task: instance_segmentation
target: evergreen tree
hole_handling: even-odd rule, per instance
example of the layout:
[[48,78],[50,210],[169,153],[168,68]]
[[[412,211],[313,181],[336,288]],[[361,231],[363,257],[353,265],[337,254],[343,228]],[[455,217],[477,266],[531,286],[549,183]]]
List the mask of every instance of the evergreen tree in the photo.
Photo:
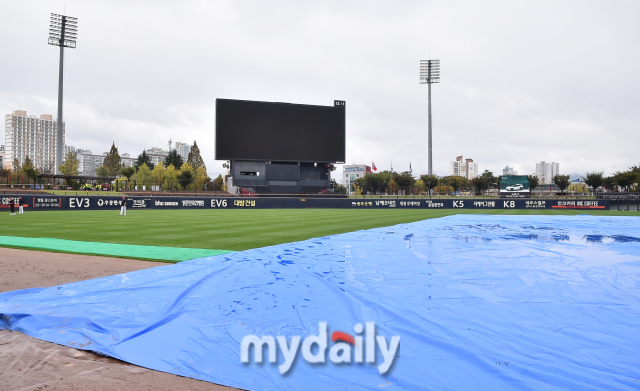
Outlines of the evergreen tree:
[[[27,157],[26,155],[24,166],[23,164],[22,170],[26,177],[32,179],[33,179],[35,184],[36,179],[39,174],[39,171],[34,167],[32,162],[28,155]],[[29,184],[29,181],[27,181],[27,184]]]
[[187,163],[195,170],[203,166],[206,172],[206,167],[204,162],[201,156],[199,148],[195,140],[194,143],[190,150],[187,160]]
[[120,175],[126,177],[127,179],[127,185],[130,185],[130,181],[132,176],[136,173],[136,169],[133,167],[122,167],[120,170]]
[[103,165],[106,169],[109,176],[116,176],[119,172],[122,165],[121,159],[118,150],[116,146],[115,148],[115,143],[113,143],[111,148],[104,160]]
[[142,154],[139,155],[137,160],[134,165],[136,169],[138,169],[144,164],[146,164],[149,169],[153,170],[155,165],[151,162],[151,158],[145,153],[147,152],[143,150]]
[[177,180],[180,184],[184,190],[189,190],[188,187],[190,184],[194,182],[194,174],[193,170],[189,164],[183,164],[177,175]]
[[173,149],[165,159],[164,164],[167,168],[171,165],[173,165],[176,170],[180,169],[184,161],[183,160],[177,152],[177,150]]

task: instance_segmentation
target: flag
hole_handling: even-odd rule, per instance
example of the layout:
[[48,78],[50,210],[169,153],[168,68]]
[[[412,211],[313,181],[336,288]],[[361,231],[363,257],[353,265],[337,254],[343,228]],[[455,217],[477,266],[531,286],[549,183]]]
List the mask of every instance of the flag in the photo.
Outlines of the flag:
[[21,175],[20,179],[20,183],[23,183],[23,178]]
[[377,171],[377,169],[374,162],[372,160],[372,169],[375,171]]
[[409,169],[410,174],[412,174],[412,170],[411,163],[410,161],[410,171]]

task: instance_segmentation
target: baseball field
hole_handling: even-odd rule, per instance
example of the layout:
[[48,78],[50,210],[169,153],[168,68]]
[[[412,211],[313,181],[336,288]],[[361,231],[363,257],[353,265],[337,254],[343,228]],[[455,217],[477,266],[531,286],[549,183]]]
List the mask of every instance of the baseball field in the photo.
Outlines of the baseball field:
[[[575,352],[593,348],[592,335],[605,335],[621,357],[627,352],[616,344],[630,326],[618,317],[627,307],[636,308],[636,299],[626,294],[636,272],[629,260],[636,255],[637,236],[623,230],[632,222],[619,219],[620,232],[599,231],[599,224],[612,224],[613,219],[584,220],[586,236],[578,230],[573,238],[557,216],[638,216],[638,212],[571,210],[521,210],[295,209],[129,210],[126,217],[115,211],[26,211],[24,215],[0,213],[0,221],[5,229],[0,236],[0,294],[6,293],[5,307],[10,304],[12,291],[35,295],[48,288],[68,284],[101,284],[111,280],[126,284],[129,279],[116,277],[124,273],[146,273],[155,281],[163,271],[198,265],[190,261],[171,266],[166,263],[249,249],[249,253],[228,253],[219,259],[234,263],[233,269],[219,262],[204,262],[203,267],[215,269],[194,273],[195,279],[216,276],[214,300],[207,301],[209,306],[240,306],[245,300],[230,301],[226,295],[247,292],[251,297],[284,300],[284,294],[256,295],[251,289],[268,290],[297,284],[295,291],[304,293],[311,286],[335,291],[302,295],[301,302],[329,298],[331,311],[352,306],[340,304],[342,289],[371,291],[374,304],[362,306],[355,313],[373,309],[372,318],[382,318],[377,310],[395,307],[401,301],[386,302],[378,283],[393,291],[417,287],[419,294],[403,294],[412,304],[411,310],[440,323],[442,314],[461,314],[462,318],[448,325],[446,335],[436,336],[451,343],[491,335],[492,343],[478,340],[465,349],[477,354],[472,346],[500,347],[493,336],[507,331],[503,324],[530,328],[531,335],[557,338],[529,348],[546,350],[547,357],[562,357],[566,335],[557,333],[572,322],[582,325],[585,334],[571,337],[567,362],[589,362]],[[33,338],[22,332],[8,329],[0,330],[0,375],[7,389],[68,389],[237,390],[220,384],[237,385],[241,379],[201,381],[197,376],[174,376],[175,371],[113,359],[73,345],[47,342],[47,338]],[[438,220],[429,221],[427,232],[409,234],[414,228],[398,228],[401,235],[385,231],[352,234],[349,240],[336,238],[336,244],[360,271],[347,280],[337,279],[345,273],[330,274],[341,268],[319,253],[312,255],[296,254],[298,241],[449,216],[457,215],[493,224],[500,215],[523,215],[522,224],[506,221],[507,232],[486,240],[492,230],[457,222],[456,231],[438,232]],[[93,296],[111,289],[99,287],[86,293],[77,292],[73,295],[94,300],[92,311],[111,311],[123,293],[107,294],[107,300]],[[159,293],[148,301],[125,301],[122,314],[167,305]],[[505,349],[513,376],[531,380],[516,364],[535,360],[518,356],[526,348]],[[252,274],[264,271],[249,261],[257,257],[283,258],[269,266],[269,272],[257,279],[269,284],[256,284]],[[634,371],[626,368],[620,379],[603,376],[602,384],[635,385]],[[429,253],[440,271],[434,274],[414,273],[416,267],[433,268],[430,262],[422,262],[421,253]],[[409,352],[403,355],[397,373],[424,358],[411,358]],[[585,322],[582,316],[594,316],[591,301],[598,302],[599,322]],[[146,284],[140,292],[170,285],[168,279]],[[306,306],[277,305],[295,312],[294,324]],[[180,275],[177,285],[188,287],[191,276]],[[254,313],[253,303],[249,309],[231,308],[247,317]],[[530,343],[531,338],[512,336],[497,341],[514,339],[521,343]],[[497,360],[492,357],[470,368],[483,368]],[[435,248],[426,248],[425,234],[434,237]],[[214,309],[197,307],[188,314],[209,313]],[[500,315],[489,324],[478,320],[495,313]],[[605,320],[603,327],[619,327],[613,331],[593,331]],[[272,309],[259,315],[262,322],[276,312]],[[496,302],[495,294],[505,291],[510,294]],[[450,251],[458,261],[453,264],[446,259]],[[294,375],[304,376],[302,362]],[[467,353],[453,361],[464,364]],[[381,279],[379,274],[386,266],[391,267]],[[69,303],[54,306],[64,312]],[[262,381],[250,390],[266,388]],[[633,360],[627,355],[615,363]],[[493,367],[480,373],[495,374]],[[468,334],[486,328],[488,333]],[[417,277],[418,285],[405,282]],[[434,333],[433,326],[419,328]],[[317,273],[307,272],[308,267],[317,268]],[[399,266],[386,265],[389,258]],[[545,335],[547,326],[556,331]],[[218,266],[227,274],[218,276]],[[475,316],[466,316],[477,306]],[[578,290],[587,286],[589,294]],[[625,299],[625,307],[615,301]],[[261,248],[282,244],[286,247]],[[188,297],[201,298],[202,292]],[[447,377],[454,382],[461,376]],[[394,250],[384,248],[395,243]],[[560,259],[566,250],[568,259]],[[218,357],[205,353],[204,358]],[[453,242],[439,240],[444,236]],[[411,333],[402,336],[409,341]]]

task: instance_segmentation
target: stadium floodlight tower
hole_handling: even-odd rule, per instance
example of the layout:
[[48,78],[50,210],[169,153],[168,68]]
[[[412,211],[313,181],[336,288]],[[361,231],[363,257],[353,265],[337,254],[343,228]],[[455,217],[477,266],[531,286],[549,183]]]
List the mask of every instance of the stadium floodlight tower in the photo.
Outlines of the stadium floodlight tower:
[[60,174],[59,166],[62,165],[63,143],[63,74],[64,52],[64,47],[72,48],[76,48],[77,34],[77,25],[78,19],[73,17],[51,13],[50,22],[48,44],[60,47],[59,74],[59,81],[58,100],[56,152],[55,172]]
[[428,84],[428,174],[433,176],[432,163],[432,125],[431,102],[431,83],[440,83],[440,60],[420,60],[420,78],[419,80],[420,84]]

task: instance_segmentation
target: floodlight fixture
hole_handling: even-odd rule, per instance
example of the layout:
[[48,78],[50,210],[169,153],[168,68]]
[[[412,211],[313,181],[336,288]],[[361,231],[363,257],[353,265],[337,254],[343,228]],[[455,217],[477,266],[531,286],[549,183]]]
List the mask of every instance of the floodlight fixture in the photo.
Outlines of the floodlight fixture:
[[419,84],[428,84],[428,174],[433,176],[432,159],[432,124],[431,101],[431,83],[440,83],[440,60],[420,60],[420,73]]
[[78,32],[77,26],[78,18],[51,13],[49,30],[48,45],[60,46],[59,75],[58,106],[57,125],[56,153],[55,172],[60,174],[59,166],[62,165],[63,143],[63,76],[64,48],[76,48],[76,44]]
[[77,25],[78,19],[73,17],[55,14],[52,13],[50,19],[49,36],[48,43],[51,45],[72,48],[76,48],[77,34]]

